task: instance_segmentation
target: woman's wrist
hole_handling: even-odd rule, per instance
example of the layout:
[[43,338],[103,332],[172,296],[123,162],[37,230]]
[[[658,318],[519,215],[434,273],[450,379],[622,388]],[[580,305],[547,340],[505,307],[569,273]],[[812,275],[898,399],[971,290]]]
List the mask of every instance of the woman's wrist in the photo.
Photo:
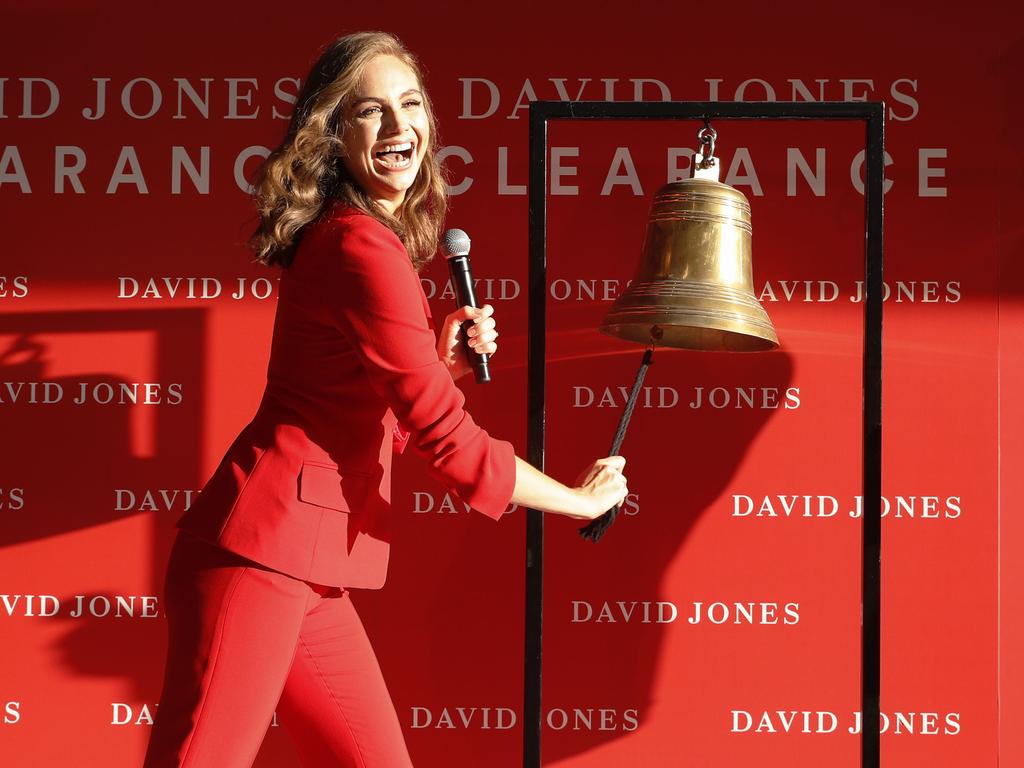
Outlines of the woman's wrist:
[[527,462],[516,456],[516,482],[511,500],[521,506],[546,512],[564,515],[580,519],[586,519],[595,515],[598,511],[594,509],[594,500],[576,488],[570,488],[541,472]]
[[591,519],[599,514],[600,511],[596,509],[594,498],[584,493],[578,488],[572,488],[570,489],[576,499],[576,502],[571,516],[575,518],[580,518]]

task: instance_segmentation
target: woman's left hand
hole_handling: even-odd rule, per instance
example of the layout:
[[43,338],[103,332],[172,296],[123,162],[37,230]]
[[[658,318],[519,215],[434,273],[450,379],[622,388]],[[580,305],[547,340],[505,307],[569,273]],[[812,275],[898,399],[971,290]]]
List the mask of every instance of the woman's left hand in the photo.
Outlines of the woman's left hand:
[[495,324],[492,305],[486,304],[480,308],[474,308],[467,305],[447,315],[441,327],[437,347],[438,357],[446,366],[453,379],[457,379],[469,372],[472,368],[460,339],[460,327],[465,320],[472,320],[474,324],[468,330],[468,342],[471,349],[480,354],[493,355],[497,349]]

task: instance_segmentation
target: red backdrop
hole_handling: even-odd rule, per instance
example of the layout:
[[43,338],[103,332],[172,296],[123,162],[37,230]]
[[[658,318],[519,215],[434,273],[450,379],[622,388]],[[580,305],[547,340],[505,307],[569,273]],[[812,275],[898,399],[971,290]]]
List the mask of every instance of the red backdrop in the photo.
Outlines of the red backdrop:
[[[5,227],[0,269],[0,651],[0,759],[6,765],[138,766],[159,693],[165,638],[160,593],[173,527],[261,396],[276,295],[275,272],[252,264],[244,245],[254,214],[243,187],[257,155],[280,140],[301,78],[323,43],[350,30],[384,28],[397,33],[423,60],[439,115],[454,196],[448,223],[471,233],[479,296],[495,306],[501,341],[491,386],[462,385],[474,417],[525,455],[527,296],[527,105],[531,99],[869,99],[887,102],[886,286],[884,353],[883,734],[884,765],[944,767],[1014,765],[1024,761],[1024,742],[1004,724],[1024,716],[1020,679],[1024,574],[1020,567],[1024,392],[1019,139],[1020,14],[991,3],[944,18],[933,6],[811,5],[780,10],[745,1],[716,16],[666,2],[602,10],[587,3],[528,7],[507,18],[481,18],[479,3],[286,9],[268,4],[143,9],[133,5],[17,4],[5,12],[0,70],[0,199]],[[659,351],[623,447],[632,492],[622,519],[598,546],[582,540],[569,520],[549,520],[546,576],[544,764],[562,766],[858,766],[860,559],[860,385],[863,198],[859,185],[860,124],[717,123],[726,179],[753,204],[755,285],[782,339],[779,351],[759,356]],[[394,553],[386,589],[356,594],[418,766],[520,765],[524,515],[514,509],[498,525],[468,511],[410,456],[396,460]],[[548,319],[548,471],[566,482],[607,450],[641,351],[595,330],[634,272],[651,194],[675,173],[684,173],[697,123],[553,124]],[[284,729],[272,724],[257,766],[298,765]],[[421,275],[436,318],[454,309],[440,261]]]

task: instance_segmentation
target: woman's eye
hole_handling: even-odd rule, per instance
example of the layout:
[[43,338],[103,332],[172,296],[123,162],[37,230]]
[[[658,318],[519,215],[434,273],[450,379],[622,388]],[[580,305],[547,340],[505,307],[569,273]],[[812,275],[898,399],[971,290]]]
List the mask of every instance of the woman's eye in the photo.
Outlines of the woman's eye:
[[[382,107],[378,105],[373,105],[357,113],[360,118],[366,118],[383,112]],[[411,99],[402,103],[403,108],[415,108],[421,106],[422,101],[415,99]]]

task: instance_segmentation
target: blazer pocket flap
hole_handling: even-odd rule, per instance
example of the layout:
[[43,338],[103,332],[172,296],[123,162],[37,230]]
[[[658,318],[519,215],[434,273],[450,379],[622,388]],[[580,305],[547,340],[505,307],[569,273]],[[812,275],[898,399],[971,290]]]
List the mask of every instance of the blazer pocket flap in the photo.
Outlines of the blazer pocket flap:
[[308,503],[344,512],[358,512],[360,500],[365,491],[365,487],[368,477],[347,472],[343,477],[340,470],[336,467],[308,462],[303,462],[299,480],[299,499]]

